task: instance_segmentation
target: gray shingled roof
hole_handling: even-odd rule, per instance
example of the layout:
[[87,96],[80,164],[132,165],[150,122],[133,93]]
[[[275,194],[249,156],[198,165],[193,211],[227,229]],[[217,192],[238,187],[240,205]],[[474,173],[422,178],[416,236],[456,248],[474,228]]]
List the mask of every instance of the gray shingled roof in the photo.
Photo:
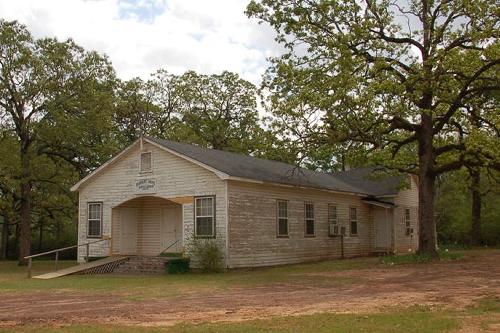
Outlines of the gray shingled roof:
[[338,172],[331,175],[336,178],[375,196],[380,196],[395,195],[398,193],[400,186],[404,180],[404,176],[402,174],[398,175],[392,175],[384,174],[382,170],[376,167],[365,167],[363,168],[358,168],[346,171]]
[[230,176],[294,186],[308,187],[343,192],[350,192],[368,195],[391,194],[396,194],[398,189],[392,189],[393,183],[385,180],[380,183],[378,187],[371,184],[373,181],[366,180],[367,185],[363,179],[355,179],[355,174],[350,175],[346,174],[331,174],[304,169],[293,165],[220,150],[210,149],[188,144],[150,137],[144,137],[162,146],[209,166]]

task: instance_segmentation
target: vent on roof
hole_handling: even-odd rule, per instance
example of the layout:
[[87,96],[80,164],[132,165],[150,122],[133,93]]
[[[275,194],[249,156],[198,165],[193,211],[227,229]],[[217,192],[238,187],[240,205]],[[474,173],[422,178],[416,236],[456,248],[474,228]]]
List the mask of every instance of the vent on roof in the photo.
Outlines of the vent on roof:
[[152,153],[150,152],[142,152],[140,158],[141,156],[140,163],[140,172],[142,173],[147,172],[151,172],[152,170]]

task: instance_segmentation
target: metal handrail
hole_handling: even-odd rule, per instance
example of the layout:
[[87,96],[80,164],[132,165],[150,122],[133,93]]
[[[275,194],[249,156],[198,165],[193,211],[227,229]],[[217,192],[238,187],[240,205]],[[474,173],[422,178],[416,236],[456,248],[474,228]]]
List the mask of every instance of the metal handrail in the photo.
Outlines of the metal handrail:
[[55,253],[55,261],[54,270],[57,270],[58,264],[59,252],[83,246],[86,246],[86,252],[85,261],[88,262],[89,260],[89,248],[91,244],[94,244],[99,242],[106,241],[111,239],[111,237],[104,237],[101,239],[97,240],[75,245],[57,249],[49,251],[28,256],[25,256],[24,259],[28,259],[28,278],[31,278],[32,274],[32,260],[33,258]]
[[176,240],[171,244],[159,253],[162,254],[172,247],[180,241],[178,238],[177,240]]

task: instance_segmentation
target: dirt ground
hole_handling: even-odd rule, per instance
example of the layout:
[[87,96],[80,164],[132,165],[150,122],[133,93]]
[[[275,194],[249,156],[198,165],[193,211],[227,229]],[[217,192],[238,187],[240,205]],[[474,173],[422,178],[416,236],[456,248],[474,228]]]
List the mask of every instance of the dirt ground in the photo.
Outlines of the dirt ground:
[[0,306],[0,326],[34,323],[65,323],[106,322],[147,326],[170,325],[183,321],[236,321],[248,319],[263,318],[275,315],[291,315],[324,312],[351,313],[380,311],[387,307],[406,307],[418,304],[438,308],[462,308],[483,297],[500,295],[500,251],[483,251],[461,261],[421,264],[363,270],[351,270],[319,274],[333,277],[332,281],[336,278],[359,277],[348,284],[314,284],[314,273],[308,283],[273,284],[263,287],[232,289],[215,294],[209,293],[162,299],[139,300],[131,300],[115,295],[98,295],[38,292],[31,294],[20,294],[2,295]]

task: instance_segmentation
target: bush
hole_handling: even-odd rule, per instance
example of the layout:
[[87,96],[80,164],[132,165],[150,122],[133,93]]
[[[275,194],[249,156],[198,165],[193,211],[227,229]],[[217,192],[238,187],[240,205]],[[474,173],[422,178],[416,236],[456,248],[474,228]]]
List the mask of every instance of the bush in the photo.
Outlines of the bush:
[[188,242],[188,252],[193,259],[193,260],[202,272],[219,272],[223,271],[224,267],[223,262],[223,252],[220,248],[215,239],[211,239],[203,238],[192,237]]
[[463,258],[463,254],[451,252],[446,249],[442,250],[438,250],[438,258],[434,258],[428,255],[420,254],[396,255],[392,255],[381,257],[380,263],[392,266],[393,265],[411,264],[420,263],[424,263],[432,261],[434,259],[442,261],[447,261],[458,260]]
[[190,264],[190,259],[188,258],[171,258],[166,264],[166,271],[170,274],[174,274],[185,273],[189,272]]

